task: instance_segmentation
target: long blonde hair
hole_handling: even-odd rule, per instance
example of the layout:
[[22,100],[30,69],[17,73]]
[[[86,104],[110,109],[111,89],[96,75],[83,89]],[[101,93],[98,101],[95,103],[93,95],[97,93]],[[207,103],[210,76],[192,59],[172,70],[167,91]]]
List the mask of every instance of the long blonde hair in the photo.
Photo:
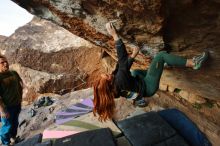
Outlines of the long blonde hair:
[[116,95],[115,88],[113,82],[113,78],[109,79],[111,80],[105,78],[99,77],[94,83],[94,101],[93,99],[94,107],[93,112],[96,117],[96,113],[98,113],[100,122],[101,121],[105,121],[108,119],[112,119],[114,111],[115,105],[114,99]]

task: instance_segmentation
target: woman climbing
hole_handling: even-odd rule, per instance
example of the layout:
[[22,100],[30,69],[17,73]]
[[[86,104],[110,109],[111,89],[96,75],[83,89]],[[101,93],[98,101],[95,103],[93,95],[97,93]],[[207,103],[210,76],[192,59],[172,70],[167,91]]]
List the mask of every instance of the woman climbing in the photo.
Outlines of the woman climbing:
[[148,70],[135,70],[130,72],[130,69],[133,62],[139,51],[138,47],[134,48],[131,56],[129,57],[124,45],[122,41],[119,37],[112,23],[107,23],[106,28],[108,32],[113,38],[115,42],[118,59],[117,65],[115,71],[111,74],[101,74],[94,84],[94,109],[93,111],[94,115],[99,114],[99,120],[104,121],[108,119],[112,119],[113,114],[115,106],[114,99],[122,96],[128,99],[132,99],[137,106],[144,106],[146,105],[145,101],[142,97],[149,97],[155,94],[159,87],[159,83],[163,70],[165,63],[171,66],[180,67],[188,67],[192,68],[196,70],[200,69],[203,63],[207,60],[208,56],[208,52],[205,52],[198,56],[191,59],[185,59],[179,56],[173,55],[163,51],[160,52],[154,57]]

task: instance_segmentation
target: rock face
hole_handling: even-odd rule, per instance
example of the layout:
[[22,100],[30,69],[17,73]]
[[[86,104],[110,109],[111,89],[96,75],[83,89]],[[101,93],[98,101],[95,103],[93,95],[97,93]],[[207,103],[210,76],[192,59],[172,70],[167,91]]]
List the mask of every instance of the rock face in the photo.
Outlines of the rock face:
[[[156,46],[163,45],[163,39],[160,34],[162,27],[163,19],[164,18],[160,16],[161,0],[156,0],[147,2],[135,1],[129,1],[128,3],[121,1],[99,1],[95,0],[85,1],[79,0],[71,1],[73,0],[57,1],[40,1],[33,0],[29,1],[14,1],[18,3],[18,4],[37,16],[53,21],[62,26],[71,32],[97,45],[102,47],[114,58],[116,58],[114,44],[107,35],[104,24],[110,20],[114,20],[117,28],[119,30],[122,37],[131,42],[135,41],[141,44],[148,43],[152,46]],[[144,63],[145,58],[139,56],[139,60]],[[147,18],[151,17],[151,19]]]
[[[216,81],[220,80],[220,69],[219,32],[220,23],[219,16],[220,15],[219,10],[220,3],[215,0],[180,0],[165,1],[161,0],[150,0],[146,1],[134,0],[130,1],[114,0],[109,1],[105,0],[86,0],[64,0],[66,1],[54,0],[51,1],[47,0],[31,0],[27,1],[23,0],[12,0],[33,14],[45,19],[50,20],[65,28],[74,34],[88,40],[98,46],[101,46],[111,57],[116,58],[113,40],[107,35],[104,24],[109,21],[114,20],[115,25],[126,44],[132,42],[136,42],[140,47],[144,44],[148,46],[148,47],[160,49],[165,46],[173,52],[186,57],[191,57],[205,50],[209,51],[211,56],[207,67],[203,70],[195,72],[186,70],[178,70],[173,73],[171,80],[178,78],[181,82],[182,89],[202,94],[207,98],[219,100],[220,90],[220,83]],[[142,55],[138,55],[136,63],[137,67],[146,68],[147,62],[147,57]],[[171,83],[173,87],[177,86],[179,88],[179,84]],[[169,84],[166,80],[165,84]],[[192,82],[192,86],[188,86]]]
[[55,93],[62,94],[79,89],[84,88],[88,86],[89,82],[92,82],[91,75],[94,77],[102,70],[101,67],[99,58],[93,56],[98,56],[100,49],[87,41],[76,36],[64,29],[48,21],[35,17],[31,22],[24,26],[16,30],[16,32],[9,37],[2,39],[0,46],[1,54],[6,55],[10,64],[16,64],[10,67],[15,70],[19,73],[23,80],[26,85],[27,89],[28,101],[34,98],[37,94],[38,93],[46,93],[50,92]]
[[0,35],[0,43],[4,41],[4,39],[8,38],[5,36]]
[[24,67],[19,64],[13,64],[9,67],[13,70],[16,70],[20,76],[22,78],[25,85],[24,93],[23,97],[23,101],[27,101],[28,103],[32,103],[39,93],[57,93],[62,95],[63,94],[68,91],[75,89],[71,86],[76,85],[77,85],[76,78],[74,75],[70,75],[56,74],[48,73],[31,69],[26,67]]

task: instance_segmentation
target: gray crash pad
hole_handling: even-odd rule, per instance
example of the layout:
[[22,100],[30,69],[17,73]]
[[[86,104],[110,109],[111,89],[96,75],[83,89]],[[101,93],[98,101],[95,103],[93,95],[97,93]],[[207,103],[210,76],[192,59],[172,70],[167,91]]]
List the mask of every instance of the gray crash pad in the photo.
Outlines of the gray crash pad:
[[161,145],[165,144],[169,142],[171,144],[168,146],[177,146],[182,145],[186,146],[188,145],[184,140],[182,137],[178,136],[177,138],[182,140],[178,143],[175,138],[178,135],[176,131],[164,120],[160,116],[160,115],[155,112],[149,112],[123,120],[116,123],[121,130],[124,134],[125,136],[130,142],[133,146],[144,146]]

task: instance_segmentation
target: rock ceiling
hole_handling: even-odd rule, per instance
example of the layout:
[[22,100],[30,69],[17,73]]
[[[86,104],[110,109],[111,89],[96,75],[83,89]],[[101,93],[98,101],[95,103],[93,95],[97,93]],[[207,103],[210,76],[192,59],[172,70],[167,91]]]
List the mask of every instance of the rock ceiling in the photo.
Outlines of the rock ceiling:
[[[220,10],[219,12],[220,2],[217,0],[137,0],[11,0],[31,13],[39,17],[52,21],[73,33],[91,42],[96,45],[101,47],[111,56],[116,60],[116,55],[114,47],[114,43],[111,38],[107,33],[105,29],[105,24],[109,21],[114,21],[116,28],[126,44],[135,42],[140,46],[144,44],[152,48],[161,49],[168,43],[172,52],[187,57],[191,57],[205,50],[209,50],[211,57],[207,69],[195,72],[184,70],[177,70],[173,76],[176,78],[175,74],[182,77],[183,87],[186,90],[191,90],[207,98],[219,100],[220,90],[220,30]],[[140,53],[137,58],[137,65],[144,67],[148,64],[147,57]],[[181,89],[181,84],[174,84],[174,85]]]

